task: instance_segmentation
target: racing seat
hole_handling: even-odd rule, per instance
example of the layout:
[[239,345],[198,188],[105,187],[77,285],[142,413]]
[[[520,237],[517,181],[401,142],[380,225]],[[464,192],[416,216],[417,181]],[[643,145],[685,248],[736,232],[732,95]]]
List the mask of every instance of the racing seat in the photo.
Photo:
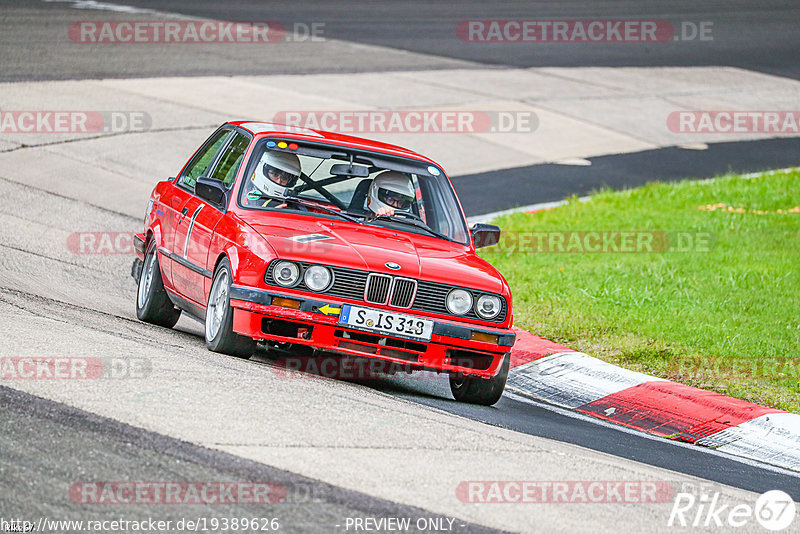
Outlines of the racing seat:
[[360,213],[367,213],[364,207],[366,199],[372,180],[373,179],[367,178],[360,181],[355,190],[348,207],[346,211]]

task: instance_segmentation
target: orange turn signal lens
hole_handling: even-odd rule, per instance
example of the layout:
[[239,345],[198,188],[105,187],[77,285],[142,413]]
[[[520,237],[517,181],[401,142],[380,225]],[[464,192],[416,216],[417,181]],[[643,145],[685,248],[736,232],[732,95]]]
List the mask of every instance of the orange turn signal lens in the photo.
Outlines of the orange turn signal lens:
[[472,341],[478,341],[482,342],[495,344],[499,344],[499,336],[495,334],[484,333],[484,332],[473,331],[471,337]]
[[280,297],[273,297],[272,301],[272,305],[284,307],[294,309],[300,309],[301,301],[293,299],[286,298]]

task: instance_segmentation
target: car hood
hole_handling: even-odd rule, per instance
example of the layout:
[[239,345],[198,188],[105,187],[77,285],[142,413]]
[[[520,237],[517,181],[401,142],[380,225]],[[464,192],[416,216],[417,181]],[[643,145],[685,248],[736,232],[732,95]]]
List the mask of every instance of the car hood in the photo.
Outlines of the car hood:
[[[496,293],[503,293],[503,279],[492,266],[472,252],[467,246],[422,234],[417,234],[380,227],[327,219],[289,216],[274,220],[259,213],[242,217],[248,225],[261,235],[280,258],[395,275],[466,287]],[[401,267],[396,270],[389,269],[385,263],[395,263]]]

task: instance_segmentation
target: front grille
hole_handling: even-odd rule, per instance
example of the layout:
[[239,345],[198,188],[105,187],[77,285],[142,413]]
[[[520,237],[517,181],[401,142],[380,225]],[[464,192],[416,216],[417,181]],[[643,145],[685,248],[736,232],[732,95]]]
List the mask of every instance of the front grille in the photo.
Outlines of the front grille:
[[371,303],[384,304],[387,302],[392,285],[392,277],[374,273],[367,276],[367,286],[364,295],[364,300]]
[[409,308],[412,304],[415,298],[417,286],[417,282],[415,280],[404,278],[396,278],[395,280],[391,298],[391,306],[402,308]]
[[[486,293],[458,286],[426,281],[419,281],[407,278],[394,278],[389,275],[374,273],[339,267],[329,267],[333,273],[334,280],[330,287],[319,294],[335,297],[384,305],[388,304],[393,307],[428,312],[456,318],[447,310],[445,302],[448,293],[455,288],[465,289],[471,292],[476,303],[481,295]],[[274,280],[273,271],[277,261],[273,261],[268,268],[264,278],[267,285],[281,287]],[[505,320],[508,311],[506,299],[501,298],[502,311],[491,322],[499,323]],[[304,262],[299,264],[301,268],[301,279],[294,288],[311,292],[302,281],[302,273],[313,264]],[[471,309],[463,318],[485,321]]]
[[447,286],[421,281],[418,285],[416,298],[412,309],[429,311],[447,315],[451,315],[446,307],[446,298],[449,292],[452,288]]
[[[357,271],[341,268],[331,268],[334,274],[334,284],[324,293],[334,296],[356,300],[361,300],[364,296],[364,292],[367,276],[366,272]],[[306,264],[304,264],[304,269],[306,268]]]

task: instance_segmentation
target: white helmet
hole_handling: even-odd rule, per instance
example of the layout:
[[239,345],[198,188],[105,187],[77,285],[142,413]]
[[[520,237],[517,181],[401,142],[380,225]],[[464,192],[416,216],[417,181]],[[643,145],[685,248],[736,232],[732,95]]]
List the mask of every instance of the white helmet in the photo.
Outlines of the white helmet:
[[268,195],[283,195],[286,189],[294,187],[301,172],[301,164],[296,154],[266,150],[256,168],[252,178],[252,183],[262,193]]
[[371,211],[375,213],[382,207],[387,206],[395,210],[410,211],[415,199],[415,196],[410,177],[407,174],[396,171],[385,171],[378,175],[373,181],[370,186],[368,197],[368,206]]

